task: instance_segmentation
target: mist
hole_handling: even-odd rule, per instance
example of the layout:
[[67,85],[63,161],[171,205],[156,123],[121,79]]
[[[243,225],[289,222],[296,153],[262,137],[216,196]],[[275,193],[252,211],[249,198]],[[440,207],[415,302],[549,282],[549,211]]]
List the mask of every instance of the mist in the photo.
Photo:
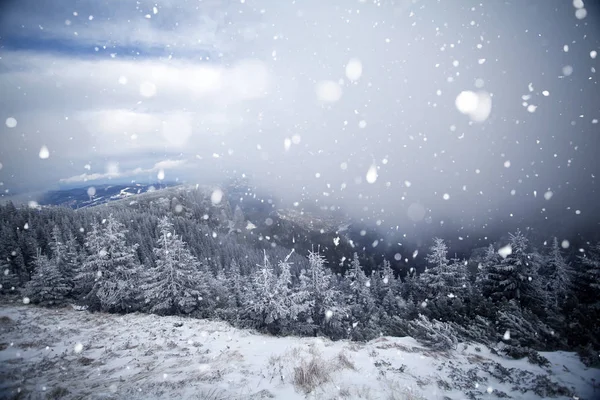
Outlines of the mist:
[[509,229],[529,227],[563,238],[598,233],[600,218],[597,189],[600,105],[597,72],[600,43],[598,5],[586,1],[584,14],[569,1],[498,2],[494,1],[312,1],[276,2],[267,0],[183,2],[174,1],[126,3],[113,0],[107,2],[67,1],[44,5],[33,1],[9,2],[0,9],[1,62],[0,72],[0,179],[4,196],[37,192],[67,185],[83,186],[122,181],[175,181],[216,185],[233,178],[246,178],[263,192],[279,197],[278,207],[324,207],[343,211],[366,224],[414,238],[425,232],[457,238],[494,236]]

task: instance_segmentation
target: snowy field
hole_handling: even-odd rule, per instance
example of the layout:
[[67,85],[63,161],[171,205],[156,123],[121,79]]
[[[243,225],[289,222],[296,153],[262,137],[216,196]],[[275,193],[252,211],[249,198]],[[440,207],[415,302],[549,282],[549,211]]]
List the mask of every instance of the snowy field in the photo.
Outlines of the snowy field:
[[223,399],[435,399],[498,398],[531,399],[555,397],[589,399],[600,398],[599,371],[586,368],[572,352],[541,353],[551,362],[550,366],[543,368],[523,360],[507,360],[492,354],[488,348],[462,344],[450,354],[428,351],[411,338],[382,337],[365,344],[344,341],[334,342],[322,338],[272,337],[234,328],[222,322],[140,314],[118,315],[77,311],[70,308],[53,309],[3,303],[0,309],[0,398],[154,399],[158,398]]

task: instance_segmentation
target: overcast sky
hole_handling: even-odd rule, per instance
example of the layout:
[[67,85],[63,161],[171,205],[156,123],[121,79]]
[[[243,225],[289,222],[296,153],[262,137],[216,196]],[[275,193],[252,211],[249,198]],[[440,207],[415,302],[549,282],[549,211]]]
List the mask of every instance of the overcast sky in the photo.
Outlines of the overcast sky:
[[553,221],[555,225],[597,230],[599,221],[600,89],[598,85],[600,38],[598,5],[591,1],[549,0],[512,1],[482,0],[365,0],[227,0],[183,1],[69,0],[57,1],[18,0],[0,5],[0,180],[4,194],[35,192],[66,185],[83,186],[125,181],[185,181],[193,183],[215,182],[243,175],[284,199],[283,204],[304,203],[341,206],[367,221],[402,226],[423,223],[452,226],[470,233],[503,222]]

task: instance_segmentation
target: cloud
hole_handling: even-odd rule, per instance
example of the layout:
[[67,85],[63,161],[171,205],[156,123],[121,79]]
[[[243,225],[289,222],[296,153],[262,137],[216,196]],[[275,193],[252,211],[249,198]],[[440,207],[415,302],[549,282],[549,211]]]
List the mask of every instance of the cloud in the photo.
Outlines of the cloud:
[[88,174],[86,173],[65,178],[61,178],[60,182],[64,184],[80,183],[108,179],[113,179],[137,176],[144,174],[156,173],[162,171],[173,169],[177,169],[182,167],[188,162],[185,160],[164,160],[156,163],[153,167],[145,169],[139,167],[132,170],[120,171],[116,168],[112,171],[108,171],[104,173],[92,173]]
[[[369,221],[381,220],[407,230],[413,226],[409,210],[423,210],[419,223],[486,230],[495,218],[516,221],[527,214],[544,217],[558,204],[585,210],[585,199],[594,199],[593,154],[600,144],[590,121],[597,116],[598,93],[588,79],[594,61],[588,55],[599,34],[591,28],[592,15],[575,30],[571,6],[565,11],[493,1],[472,11],[431,2],[359,2],[309,0],[289,3],[265,0],[181,2],[177,0],[125,2],[119,0],[42,2],[23,0],[1,9],[0,32],[4,46],[0,61],[0,181],[6,191],[40,190],[60,183],[146,177],[153,180],[161,168],[178,177],[195,183],[247,175],[289,204],[309,202],[328,208],[340,205]],[[494,103],[486,120],[476,124],[456,109],[455,100],[462,91],[488,92]],[[498,16],[513,17],[512,31],[536,31],[549,42],[540,48],[508,32]],[[560,58],[546,48],[559,48],[583,34],[588,36]],[[335,102],[319,101],[323,81],[335,86]],[[550,187],[555,195],[541,207],[532,192],[545,193]],[[556,78],[567,62],[575,68],[569,79]],[[538,109],[532,114],[522,107],[524,94]],[[361,73],[348,76],[347,65],[359,62]],[[378,180],[368,185],[367,172],[374,166]],[[180,164],[155,167],[166,160],[186,160]],[[49,159],[39,159],[41,146],[49,148]],[[18,120],[16,128],[3,123],[8,117]],[[541,97],[540,90],[548,90],[553,96]]]

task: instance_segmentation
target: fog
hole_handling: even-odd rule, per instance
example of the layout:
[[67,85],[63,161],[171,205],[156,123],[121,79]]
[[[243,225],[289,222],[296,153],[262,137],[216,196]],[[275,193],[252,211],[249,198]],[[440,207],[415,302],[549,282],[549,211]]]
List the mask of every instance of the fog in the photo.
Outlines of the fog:
[[228,179],[245,177],[263,191],[279,197],[281,207],[337,207],[364,221],[411,235],[425,227],[455,236],[488,235],[503,229],[531,226],[562,237],[599,231],[598,165],[600,102],[597,73],[600,47],[599,8],[594,2],[546,1],[268,1],[264,0],[124,2],[118,0],[42,2],[30,0],[3,3],[0,10],[0,120],[0,177],[4,197],[66,186],[83,186],[114,182],[153,182],[158,180],[218,184]]

